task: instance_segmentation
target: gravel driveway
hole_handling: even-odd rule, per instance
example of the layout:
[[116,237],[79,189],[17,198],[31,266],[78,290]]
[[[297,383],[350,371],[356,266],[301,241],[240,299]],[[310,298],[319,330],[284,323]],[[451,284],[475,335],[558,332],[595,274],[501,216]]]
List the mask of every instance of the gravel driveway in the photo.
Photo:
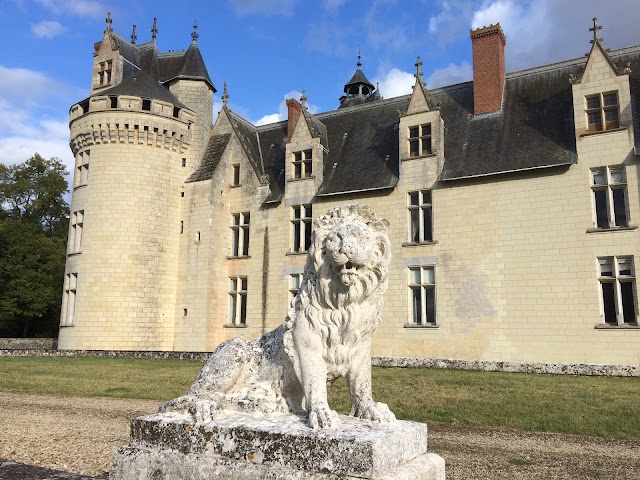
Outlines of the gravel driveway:
[[[640,479],[640,440],[595,438],[556,434],[532,433],[505,429],[465,427],[430,424],[429,450],[441,455],[447,461],[447,476],[448,480],[465,479]],[[100,475],[108,470],[110,454],[118,447],[128,442],[129,419],[135,416],[156,411],[159,403],[155,401],[37,395],[0,391],[0,458],[88,475]]]

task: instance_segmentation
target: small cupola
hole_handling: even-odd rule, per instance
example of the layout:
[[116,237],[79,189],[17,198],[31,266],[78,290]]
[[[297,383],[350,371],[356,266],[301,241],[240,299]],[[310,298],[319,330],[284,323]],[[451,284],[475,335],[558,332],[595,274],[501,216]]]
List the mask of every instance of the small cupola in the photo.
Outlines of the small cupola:
[[377,91],[373,84],[367,79],[361,68],[362,64],[360,55],[359,53],[356,71],[349,82],[344,87],[344,91],[345,95],[340,98],[340,107],[343,107],[355,105],[363,103],[372,95]]

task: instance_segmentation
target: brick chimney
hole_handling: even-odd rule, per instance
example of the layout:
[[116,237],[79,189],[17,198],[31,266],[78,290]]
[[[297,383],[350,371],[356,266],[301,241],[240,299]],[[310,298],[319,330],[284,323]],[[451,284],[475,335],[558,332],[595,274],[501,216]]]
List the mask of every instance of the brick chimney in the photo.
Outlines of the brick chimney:
[[286,100],[286,104],[288,109],[288,131],[287,135],[290,140],[294,131],[299,117],[301,112],[301,103],[296,100],[292,98]]
[[478,115],[500,111],[502,107],[505,73],[504,47],[507,41],[499,23],[469,31],[472,42],[473,67],[474,114]]

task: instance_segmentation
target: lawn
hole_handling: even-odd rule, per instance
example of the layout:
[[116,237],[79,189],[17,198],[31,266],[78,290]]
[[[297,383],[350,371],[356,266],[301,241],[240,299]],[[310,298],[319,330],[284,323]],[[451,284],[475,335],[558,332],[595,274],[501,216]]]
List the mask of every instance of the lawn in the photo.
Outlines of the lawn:
[[[458,425],[509,427],[518,429],[613,437],[640,437],[640,378],[586,377],[421,369],[373,368],[374,398],[387,403],[398,418],[423,422],[437,422]],[[0,357],[0,389],[5,390],[69,395],[151,399],[161,401],[183,395],[196,376],[202,361],[105,358]],[[329,390],[330,405],[342,413],[350,411],[345,381],[337,381]]]

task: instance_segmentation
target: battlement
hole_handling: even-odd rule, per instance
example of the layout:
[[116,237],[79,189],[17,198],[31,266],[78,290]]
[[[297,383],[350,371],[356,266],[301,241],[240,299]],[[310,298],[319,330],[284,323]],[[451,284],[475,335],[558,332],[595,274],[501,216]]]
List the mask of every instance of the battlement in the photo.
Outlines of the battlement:
[[125,95],[118,96],[93,96],[83,102],[73,105],[70,110],[70,122],[88,113],[108,111],[122,111],[146,113],[174,119],[189,125],[195,122],[195,113],[191,110],[185,107],[180,107],[164,101]]

